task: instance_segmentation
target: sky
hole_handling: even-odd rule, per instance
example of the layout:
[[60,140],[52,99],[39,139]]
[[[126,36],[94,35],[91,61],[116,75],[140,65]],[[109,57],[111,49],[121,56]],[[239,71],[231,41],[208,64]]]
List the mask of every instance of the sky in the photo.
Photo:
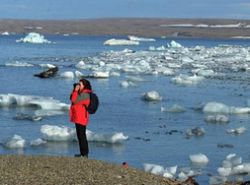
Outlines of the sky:
[[3,19],[77,19],[105,18],[116,17],[137,17],[144,18],[142,17],[161,18],[217,18],[250,19],[250,0],[0,0],[0,18]]

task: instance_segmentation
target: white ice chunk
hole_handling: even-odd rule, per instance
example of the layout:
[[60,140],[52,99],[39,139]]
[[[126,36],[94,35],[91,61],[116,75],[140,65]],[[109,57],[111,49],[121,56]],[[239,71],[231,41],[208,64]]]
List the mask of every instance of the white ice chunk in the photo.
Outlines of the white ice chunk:
[[55,68],[56,66],[52,64],[38,64],[42,67],[47,68],[52,69],[50,68]]
[[178,175],[178,179],[181,181],[184,181],[188,179],[188,177],[184,172],[180,172]]
[[75,74],[76,78],[80,78],[79,79],[83,77],[83,74],[79,71],[75,71]]
[[91,131],[87,130],[87,137],[88,141],[97,142],[103,142],[113,144],[117,143],[121,143],[129,138],[127,137],[129,136],[125,136],[122,132],[118,132],[110,134],[97,134]]
[[232,169],[230,168],[219,167],[217,170],[217,172],[218,172],[220,176],[227,176],[231,175],[232,171]]
[[250,108],[248,107],[240,107],[228,106],[222,103],[216,102],[208,102],[203,108],[203,112],[213,113],[217,113],[234,114],[239,114],[250,113]]
[[75,65],[76,68],[83,69],[85,68],[85,64],[84,61],[80,61],[79,63]]
[[158,101],[162,100],[162,98],[158,92],[156,91],[150,91],[148,92],[143,95],[143,99],[146,101]]
[[4,32],[2,32],[1,35],[8,36],[10,35],[10,33],[6,31]]
[[28,64],[30,63],[15,61],[17,62],[12,63],[8,63],[4,64],[7,66],[18,67],[31,67],[35,66],[32,64]]
[[219,185],[224,184],[227,180],[227,178],[222,176],[213,176],[209,178],[209,184],[212,185]]
[[229,122],[229,118],[225,115],[217,114],[219,115],[208,115],[205,119],[206,122],[217,123],[228,123]]
[[182,45],[173,40],[169,43],[171,44],[167,44],[168,47],[177,48],[181,48],[182,46]]
[[197,75],[192,76],[180,75],[178,76],[177,76],[171,79],[172,82],[177,84],[186,85],[193,85],[198,83],[204,79],[204,77],[196,76]]
[[246,130],[246,128],[244,127],[238,127],[240,128],[232,129],[227,129],[226,132],[230,134],[243,134]]
[[200,153],[198,154],[194,154],[189,156],[191,162],[195,164],[206,164],[210,161],[209,160],[206,155]]
[[47,143],[47,142],[40,138],[39,138],[35,140],[32,140],[30,143],[31,146],[39,146]]
[[163,166],[152,164],[148,164],[146,163],[142,166],[144,166],[144,170],[147,172],[149,172],[156,175],[163,175],[165,170]]
[[43,135],[43,139],[46,141],[71,141],[76,140],[76,134],[75,129],[67,127],[62,126],[62,127],[50,125],[42,125],[40,130]]
[[150,41],[148,42],[156,41],[156,40],[152,38],[148,38],[140,37],[129,35],[128,38],[129,40],[136,41]]
[[127,88],[131,86],[136,86],[136,84],[132,82],[128,81],[121,81],[120,84],[121,87],[126,88]]
[[122,39],[110,39],[106,41],[105,40],[104,45],[108,45],[112,46],[117,45],[139,45],[139,42],[137,41],[128,40]]
[[73,79],[74,77],[74,73],[70,71],[67,71],[62,73],[61,72],[60,77],[69,79]]
[[18,42],[29,43],[40,44],[47,43],[51,43],[51,41],[48,41],[48,40],[44,38],[44,36],[38,33],[32,32],[30,33],[23,38],[22,38],[18,40],[15,41]]
[[206,69],[199,69],[195,71],[193,71],[191,72],[195,72],[196,75],[201,76],[207,77],[208,76],[212,76],[216,73],[212,70]]
[[93,76],[95,78],[109,78],[110,74],[109,71],[94,71],[92,75],[90,76]]
[[14,135],[10,140],[5,143],[5,145],[6,147],[11,149],[20,148],[24,148],[26,140],[22,138],[22,137],[18,135]]

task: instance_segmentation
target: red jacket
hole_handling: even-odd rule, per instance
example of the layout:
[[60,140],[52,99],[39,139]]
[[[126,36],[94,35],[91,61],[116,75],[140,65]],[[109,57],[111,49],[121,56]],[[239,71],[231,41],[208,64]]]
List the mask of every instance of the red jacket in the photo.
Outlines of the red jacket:
[[86,106],[88,106],[90,102],[90,98],[89,93],[92,91],[85,89],[78,93],[77,91],[73,91],[71,95],[71,105],[69,115],[70,113],[70,121],[74,123],[80,124],[85,126],[88,124],[89,118],[89,114],[86,109]]

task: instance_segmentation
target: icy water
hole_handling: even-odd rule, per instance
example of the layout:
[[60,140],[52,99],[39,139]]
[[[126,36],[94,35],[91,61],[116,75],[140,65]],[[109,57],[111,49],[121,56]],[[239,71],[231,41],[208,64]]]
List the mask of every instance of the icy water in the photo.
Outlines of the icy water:
[[[178,169],[174,177],[178,178],[181,172],[198,174],[197,179],[200,184],[209,184],[210,176],[219,176],[217,169],[222,166],[222,162],[228,154],[235,153],[238,157],[242,157],[242,163],[246,165],[250,162],[250,135],[249,131],[250,111],[249,98],[250,62],[250,40],[217,40],[195,39],[175,39],[184,47],[180,48],[165,47],[160,52],[158,47],[169,44],[172,39],[158,39],[154,42],[142,42],[137,46],[104,46],[103,42],[112,37],[53,36],[45,35],[53,44],[39,44],[17,43],[15,41],[24,35],[13,35],[11,36],[0,36],[0,116],[1,141],[0,154],[48,155],[72,156],[79,151],[77,142],[71,141],[72,137],[63,136],[65,141],[55,141],[58,139],[46,139],[40,128],[45,125],[64,126],[74,129],[74,125],[69,122],[68,113],[60,103],[65,103],[69,105],[69,96],[74,82],[78,81],[78,77],[70,78],[64,78],[59,75],[67,71],[79,71],[84,74],[91,74],[95,71],[109,72],[109,77],[105,79],[90,79],[93,87],[100,99],[100,106],[98,112],[91,117],[88,129],[97,134],[97,139],[90,143],[90,158],[108,161],[120,164],[125,160],[131,166],[142,169],[145,163],[160,165],[164,168],[177,165]],[[48,79],[42,79],[32,76],[45,70],[39,64],[53,64],[59,66],[59,71],[56,77]],[[198,167],[191,163],[189,156],[200,153],[205,154],[210,161],[205,165]],[[120,131],[129,139],[113,143],[108,141],[109,137],[100,138],[104,134],[113,134]],[[7,145],[8,141],[17,142],[11,139],[15,134],[21,136],[25,141],[25,146],[17,149]],[[156,91],[163,97],[161,101],[144,101],[142,97],[145,92]],[[42,115],[43,119],[39,121],[21,120],[13,119],[20,113],[30,115]],[[222,115],[229,119],[228,123],[205,121],[208,116],[213,117]],[[46,107],[51,102],[50,108],[30,106],[29,99],[35,99],[34,95],[39,101],[39,106],[44,99]],[[186,131],[197,127],[203,129],[205,133],[200,136],[193,135],[187,136]],[[48,143],[37,146],[31,146],[30,142],[39,138],[45,139]],[[227,133],[227,129],[236,129],[242,127],[246,129],[244,133]],[[236,180],[240,176],[229,176],[229,179]],[[82,67],[75,66],[81,61],[85,62]],[[175,105],[181,107],[183,111],[177,108],[169,109]],[[159,174],[164,173],[158,168]],[[250,179],[247,175],[242,178]],[[158,49],[154,50],[150,45]],[[117,36],[116,38],[126,38]],[[57,108],[56,103],[60,104]]]

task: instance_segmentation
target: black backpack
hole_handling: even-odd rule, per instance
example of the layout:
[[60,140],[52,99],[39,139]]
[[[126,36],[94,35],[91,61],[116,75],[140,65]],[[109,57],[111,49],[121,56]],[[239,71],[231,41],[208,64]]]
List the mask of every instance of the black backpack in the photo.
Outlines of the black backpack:
[[99,101],[98,97],[95,93],[91,92],[90,94],[89,92],[90,98],[90,103],[88,107],[86,107],[86,111],[87,110],[89,114],[95,114],[95,113],[97,110],[99,105]]

